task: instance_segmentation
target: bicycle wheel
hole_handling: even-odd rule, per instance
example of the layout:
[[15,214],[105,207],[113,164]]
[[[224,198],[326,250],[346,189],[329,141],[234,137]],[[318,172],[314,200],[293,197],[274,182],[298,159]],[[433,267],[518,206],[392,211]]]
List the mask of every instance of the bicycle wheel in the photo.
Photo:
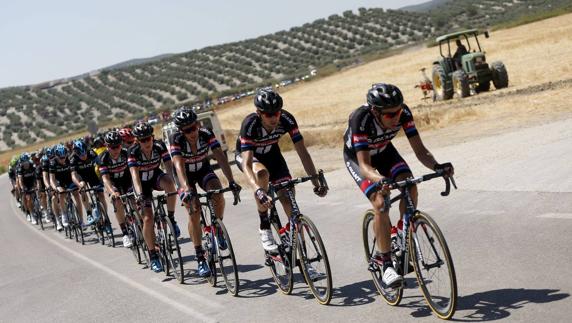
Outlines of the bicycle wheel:
[[[218,221],[215,227],[215,237],[217,248],[217,255],[220,271],[229,293],[234,296],[237,296],[239,291],[239,282],[237,264],[229,234],[221,220]],[[221,236],[223,241],[220,241]]]
[[303,215],[299,217],[299,223],[297,235],[297,247],[303,274],[308,285],[312,293],[320,304],[326,305],[330,302],[332,295],[332,276],[328,257],[323,242],[315,224],[307,217]]
[[163,226],[164,233],[165,237],[166,253],[168,262],[172,271],[173,275],[181,285],[184,281],[184,273],[183,262],[179,245],[178,240],[175,235],[174,225],[167,216],[166,221],[167,225]]
[[[373,281],[379,293],[389,305],[396,306],[400,303],[403,293],[403,286],[396,288],[388,288],[383,284],[382,279],[383,274],[382,269],[378,264],[372,263],[368,269],[372,276]],[[369,263],[371,258],[378,250],[377,243],[373,229],[374,211],[372,210],[367,210],[364,216],[362,229],[362,233],[366,262]]]
[[272,221],[272,230],[274,238],[278,245],[278,254],[271,254],[265,251],[266,259],[266,265],[268,265],[272,274],[274,281],[282,293],[289,295],[293,289],[293,267],[292,260],[293,258],[292,251],[286,249],[292,246],[282,244],[279,234],[279,225]]
[[434,220],[428,215],[419,211],[414,215],[410,229],[410,236],[409,243],[414,266],[420,288],[431,310],[441,319],[448,319],[452,317],[456,309],[457,295],[457,285],[455,272],[452,258],[444,237],[441,231]]
[[74,230],[76,235],[76,242],[81,242],[82,246],[83,245],[85,244],[83,228],[79,217],[78,211],[75,205],[75,204],[72,203],[70,207],[71,216],[73,217],[74,226]]
[[113,232],[112,225],[107,213],[103,207],[102,201],[98,201],[97,204],[97,211],[99,211],[101,216],[101,218],[103,221],[103,228],[102,237],[107,237],[107,238],[110,243],[109,245],[114,248],[115,246],[115,238]]
[[149,250],[143,235],[142,232],[142,228],[141,223],[137,220],[134,227],[135,229],[136,242],[138,245],[141,252],[142,257],[141,260],[143,264],[147,267],[150,267],[150,265]]
[[127,220],[126,223],[128,234],[129,237],[132,243],[131,247],[130,248],[135,259],[138,265],[141,263],[141,257],[139,245],[137,238],[136,229],[136,224],[132,222],[130,221],[132,220]]

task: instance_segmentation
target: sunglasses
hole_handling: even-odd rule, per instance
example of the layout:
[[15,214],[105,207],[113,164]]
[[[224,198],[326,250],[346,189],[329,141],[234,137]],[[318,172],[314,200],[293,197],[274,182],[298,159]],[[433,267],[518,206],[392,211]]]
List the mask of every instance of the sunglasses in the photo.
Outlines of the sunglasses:
[[139,142],[142,143],[146,143],[152,140],[154,138],[151,136],[147,137],[138,139]]
[[119,145],[109,145],[108,148],[113,150],[121,148],[121,144],[117,144]]
[[194,124],[186,128],[182,129],[181,129],[183,133],[188,134],[189,134],[197,130],[198,129],[198,125],[196,124]]
[[379,114],[383,117],[388,119],[392,119],[398,116],[402,113],[402,108],[399,109],[399,110],[392,112],[386,112],[378,110],[377,110]]
[[261,112],[261,114],[265,116],[267,118],[277,117],[279,116],[281,112],[279,111],[275,112]]

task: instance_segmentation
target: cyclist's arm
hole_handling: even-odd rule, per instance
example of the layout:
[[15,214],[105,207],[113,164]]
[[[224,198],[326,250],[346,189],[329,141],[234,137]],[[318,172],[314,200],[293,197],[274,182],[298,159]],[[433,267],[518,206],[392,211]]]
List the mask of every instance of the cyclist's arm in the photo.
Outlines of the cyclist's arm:
[[51,187],[50,182],[49,173],[45,171],[42,172],[42,177],[45,187],[47,188]]
[[81,177],[77,172],[78,171],[72,171],[71,175],[72,179],[73,182],[79,187],[80,187],[80,183],[83,181]]
[[141,181],[139,173],[139,167],[137,166],[132,166],[129,168],[132,177],[132,181],[134,190],[137,195],[141,195],[143,193]]
[[225,153],[224,153],[220,147],[212,149],[212,151],[213,155],[217,161],[220,168],[227,179],[230,182],[234,181],[233,175]]
[[172,157],[173,162],[175,168],[178,175],[178,180],[180,185],[180,189],[184,191],[188,191],[189,189],[189,185],[185,169],[185,164],[183,158],[179,155],[177,155]]
[[[316,175],[316,171],[315,166],[311,157],[304,143],[303,138],[294,144],[295,149],[301,160],[303,166],[307,174],[311,176]],[[318,186],[320,181],[316,178],[312,180],[313,186]]]
[[[251,150],[241,151],[241,156],[243,160],[242,166],[245,174],[246,174],[249,183],[251,184],[255,191],[259,189],[260,188],[257,183],[255,175],[253,171],[253,158],[254,152]],[[264,189],[263,187],[264,191],[266,191],[265,187]]]
[[110,175],[108,174],[103,174],[102,176],[102,180],[105,187],[109,194],[113,194],[114,192],[114,187],[110,178]]
[[360,172],[364,177],[372,182],[378,182],[383,179],[383,178],[371,164],[371,157],[368,150],[361,150],[356,152],[358,162],[360,168]]
[[419,161],[424,165],[430,169],[433,170],[438,163],[437,162],[431,153],[424,145],[419,134],[408,138],[411,146],[415,153]]
[[23,177],[22,175],[18,175],[17,178],[17,183],[18,187],[22,188],[24,187],[23,184]]
[[59,192],[58,188],[56,184],[57,183],[56,178],[54,173],[50,173],[50,180],[51,186],[54,190]]

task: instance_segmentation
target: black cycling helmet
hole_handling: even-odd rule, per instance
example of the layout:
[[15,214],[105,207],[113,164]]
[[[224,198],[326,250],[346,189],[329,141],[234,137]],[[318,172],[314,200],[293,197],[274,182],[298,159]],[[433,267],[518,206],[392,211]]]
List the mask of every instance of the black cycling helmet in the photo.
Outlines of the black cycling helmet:
[[142,138],[150,136],[153,134],[153,127],[147,122],[139,122],[134,126],[133,131],[133,135],[137,138]]
[[93,140],[92,146],[95,148],[99,148],[104,146],[104,140],[103,136],[98,134]]
[[256,94],[254,100],[254,104],[260,112],[274,113],[281,110],[283,105],[283,101],[280,95],[272,90],[260,89]]
[[403,97],[401,92],[399,88],[393,85],[384,83],[372,84],[372,88],[368,91],[367,96],[367,103],[372,107],[383,110],[383,109],[395,107],[400,106],[403,102]]
[[193,124],[197,120],[197,116],[195,112],[189,107],[185,106],[181,106],[174,112],[172,116],[174,124],[179,128],[181,128],[187,125]]
[[119,132],[117,131],[111,131],[107,132],[104,138],[106,144],[109,145],[113,146],[118,145],[122,143],[122,137],[121,137]]

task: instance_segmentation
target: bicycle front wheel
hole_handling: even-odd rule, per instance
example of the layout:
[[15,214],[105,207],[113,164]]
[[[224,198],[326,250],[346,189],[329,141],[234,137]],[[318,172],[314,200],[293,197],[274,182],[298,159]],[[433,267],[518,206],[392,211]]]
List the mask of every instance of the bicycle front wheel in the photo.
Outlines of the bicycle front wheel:
[[184,281],[184,271],[182,258],[179,244],[175,234],[174,226],[170,219],[171,218],[166,217],[167,224],[164,228],[165,237],[166,253],[168,261],[174,277],[176,278],[178,282],[182,284]]
[[280,242],[279,228],[278,223],[272,222],[272,232],[275,240],[278,244],[278,254],[272,254],[268,252],[265,252],[266,258],[266,265],[268,265],[271,271],[274,280],[281,292],[288,295],[292,293],[293,287],[293,261],[294,257],[292,254],[294,250],[287,250],[287,248],[291,248],[291,245]]
[[115,248],[115,239],[110,219],[104,207],[102,202],[98,201],[97,204],[97,210],[100,212],[101,216],[101,221],[103,221],[103,230],[102,234],[103,237],[107,237],[109,245],[110,246],[114,248]]
[[239,291],[239,282],[237,265],[231,241],[227,230],[223,223],[219,220],[215,227],[215,237],[217,248],[217,256],[221,273],[226,285],[227,289],[232,296],[237,296]]
[[[403,287],[395,288],[389,288],[384,285],[382,281],[383,272],[381,267],[375,263],[371,263],[368,269],[371,273],[374,284],[379,293],[389,305],[396,306],[400,303],[403,293]],[[376,236],[374,230],[374,210],[367,210],[364,216],[362,228],[362,233],[366,262],[370,264],[371,257],[379,250],[377,244]]]
[[411,255],[420,288],[431,310],[441,319],[450,319],[453,315],[456,309],[457,295],[457,285],[455,272],[451,255],[444,237],[441,231],[434,220],[427,214],[418,211],[414,216],[410,230],[409,246],[411,247]]
[[297,235],[298,239],[297,245],[303,274],[308,285],[312,293],[320,304],[326,305],[330,302],[332,295],[332,277],[328,257],[321,237],[314,223],[307,216],[300,216]]

